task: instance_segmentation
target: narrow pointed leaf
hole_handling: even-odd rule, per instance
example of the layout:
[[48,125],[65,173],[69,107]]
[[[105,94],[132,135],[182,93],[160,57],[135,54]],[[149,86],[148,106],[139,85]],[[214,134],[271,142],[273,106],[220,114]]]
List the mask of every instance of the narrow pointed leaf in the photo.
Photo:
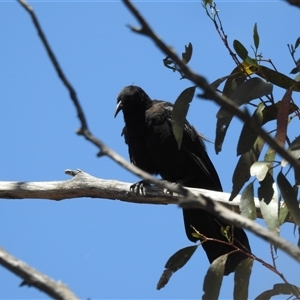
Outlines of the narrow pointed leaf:
[[157,284],[157,288],[158,290],[162,288],[167,284],[173,273],[184,266],[194,253],[198,246],[188,246],[190,247],[186,247],[179,250],[169,258],[165,266],[165,269],[159,280]]
[[240,65],[233,69],[233,70],[225,83],[223,91],[223,95],[224,95],[228,97],[232,94],[235,89],[236,89],[245,81],[247,77],[245,73],[245,67]]
[[233,76],[234,75],[228,75],[217,79],[209,85],[211,86],[211,87],[216,90],[222,82],[223,82],[227,79]]
[[277,127],[276,138],[279,144],[283,147],[284,147],[287,132],[288,118],[290,106],[291,101],[292,91],[291,89],[288,89],[285,94],[282,100],[281,106],[279,108],[277,116]]
[[170,257],[165,266],[166,269],[170,269],[172,272],[176,272],[176,271],[184,266],[192,256],[196,250],[198,246],[188,246],[190,247],[186,247],[179,250],[174,254]]
[[[263,111],[263,124],[265,124],[270,121],[276,120],[277,118],[278,111],[281,105],[282,105],[282,101],[281,100],[277,102],[276,103],[265,107]],[[299,110],[298,106],[293,103],[290,103],[289,112],[289,114],[291,114],[298,111]]]
[[274,160],[276,155],[276,152],[273,148],[269,147],[265,154],[264,159],[264,161],[269,163],[269,172],[273,177],[273,170],[272,168],[274,164]]
[[[296,159],[299,159],[300,157],[300,136],[298,136],[290,145],[287,151]],[[282,159],[281,164],[282,167],[284,167],[289,163],[284,159]]]
[[165,269],[163,272],[163,273],[160,278],[158,283],[157,284],[157,290],[159,290],[165,286],[169,281],[171,277],[173,274],[173,272],[169,269]]
[[286,178],[282,173],[280,171],[277,177],[277,181],[280,191],[285,202],[293,219],[296,223],[299,227],[300,225],[300,213],[299,204],[297,200],[296,194],[293,188],[289,182]]
[[241,215],[247,218],[254,220],[257,218],[256,209],[254,199],[254,189],[253,182],[252,182],[246,186],[241,195],[240,203],[239,206],[241,213]]
[[175,102],[172,113],[172,127],[174,135],[178,144],[178,145],[179,150],[181,145],[183,134],[183,130],[184,124],[189,107],[189,103],[192,101],[195,92],[196,86],[194,86],[186,89],[181,93]]
[[193,48],[191,43],[190,43],[186,46],[185,47],[185,52],[182,53],[182,62],[185,64],[187,64],[190,60],[192,56],[192,54]]
[[[250,150],[258,136],[258,134],[251,128],[250,123],[250,122],[246,122],[243,126],[239,139],[237,147],[237,155],[240,155]],[[263,111],[265,107],[263,103],[260,103],[257,108],[253,114],[251,118],[251,121],[252,121],[259,125],[262,125],[263,121]]]
[[249,282],[250,284],[250,277],[252,270],[253,263],[253,259],[249,258],[243,260],[237,267],[234,274],[234,300],[243,300],[243,299],[247,300],[248,298]]
[[248,55],[248,51],[246,49],[238,40],[234,40],[233,45],[234,48],[237,54],[241,59],[242,60],[244,61],[247,57]]
[[287,206],[285,202],[284,202],[280,205],[279,218],[278,216],[280,226],[285,223],[289,216],[289,211]]
[[[273,85],[266,82],[257,77],[248,80],[243,83],[236,89],[233,92],[230,96],[231,100],[232,100],[239,106],[248,102],[252,100],[263,96],[271,93],[272,91]],[[221,107],[217,113],[217,124],[216,133],[215,148],[217,154],[221,151],[223,142],[228,128],[233,117],[233,114],[225,108]]]
[[[252,100],[272,93],[273,88],[272,84],[266,82],[258,77],[253,77],[255,78],[251,78],[243,83],[236,89],[233,92],[230,96],[231,100],[235,102],[238,106],[240,106],[246,103],[248,103]],[[217,112],[217,118],[226,117],[224,116],[232,115],[232,113],[227,110],[228,109],[222,108]]]
[[297,49],[298,45],[299,47],[300,41],[300,37],[298,37],[295,43],[295,44],[294,48]]
[[277,86],[287,89],[291,88],[294,91],[300,92],[300,83],[281,73],[264,66],[259,66],[259,68],[256,72],[256,74]]
[[257,28],[257,23],[255,23],[253,33],[253,37],[255,48],[258,49],[259,45],[259,36]]
[[291,74],[297,74],[299,71],[299,67],[298,66],[294,68],[293,68],[290,73]]
[[203,285],[203,289],[204,293],[202,297],[203,300],[210,300],[219,299],[219,295],[222,283],[225,267],[226,262],[228,255],[229,254],[226,254],[219,257],[213,261],[208,270],[204,279]]
[[227,131],[230,123],[233,117],[234,116],[226,116],[228,117],[219,118],[217,119],[216,130],[215,147],[215,151],[217,155],[220,151],[221,151],[223,142]]
[[268,176],[261,183],[258,193],[260,201],[260,207],[263,218],[269,230],[273,232],[278,235],[280,231],[280,222],[278,217],[279,215],[279,198],[276,184],[274,181],[272,176],[268,173]]
[[279,283],[281,284],[275,284],[273,287],[273,289],[265,291],[256,297],[255,300],[266,300],[270,299],[274,296],[279,295],[293,295],[297,297],[300,295],[300,288],[294,285],[283,283]]
[[249,180],[250,176],[250,168],[253,163],[257,161],[265,142],[264,141],[264,140],[259,137],[258,137],[251,150],[250,150],[242,155],[241,156],[237,164],[233,174],[232,181],[233,185],[232,190],[229,201],[233,200],[240,191],[245,183]]

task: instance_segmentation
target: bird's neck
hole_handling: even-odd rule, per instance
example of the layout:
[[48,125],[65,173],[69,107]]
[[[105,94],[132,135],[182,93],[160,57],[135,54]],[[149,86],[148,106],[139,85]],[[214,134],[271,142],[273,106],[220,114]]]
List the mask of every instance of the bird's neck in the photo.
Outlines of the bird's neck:
[[145,118],[147,107],[143,106],[143,107],[136,106],[138,107],[130,108],[129,110],[123,109],[124,120],[126,124],[127,127],[132,129],[133,130],[139,130],[137,129],[141,126],[144,126],[145,122]]

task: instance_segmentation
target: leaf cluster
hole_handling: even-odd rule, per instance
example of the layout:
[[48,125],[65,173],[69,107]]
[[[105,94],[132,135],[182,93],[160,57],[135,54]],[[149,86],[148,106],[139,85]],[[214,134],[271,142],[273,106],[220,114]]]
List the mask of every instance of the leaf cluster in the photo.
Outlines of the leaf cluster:
[[[231,48],[228,43],[227,36],[224,32],[216,5],[213,1],[203,1],[203,5],[234,61],[235,65],[229,74],[217,79],[211,83],[211,87],[223,95],[231,99],[236,107],[244,107],[248,111],[252,111],[251,121],[244,123],[236,147],[236,153],[239,158],[232,176],[232,188],[230,200],[234,199],[241,191],[242,195],[240,206],[242,215],[251,219],[256,220],[256,212],[253,195],[257,194],[260,201],[260,208],[264,219],[269,230],[279,235],[281,225],[291,216],[297,226],[300,226],[300,213],[298,196],[298,187],[300,183],[300,175],[298,170],[293,170],[294,175],[290,176],[292,167],[284,172],[287,162],[279,158],[275,150],[268,146],[253,128],[251,124],[255,123],[264,128],[274,127],[268,133],[296,159],[300,159],[300,135],[291,142],[288,130],[291,122],[299,119],[299,108],[295,99],[300,91],[300,59],[295,59],[296,51],[300,44],[300,37],[296,38],[295,44],[287,45],[295,65],[290,74],[299,74],[292,78],[278,71],[270,59],[265,59],[260,51],[261,40],[258,29],[258,25],[254,23],[252,39],[252,56],[240,41],[234,40]],[[174,135],[180,148],[182,137],[183,126],[190,104],[194,97],[196,87],[192,86],[184,90],[175,101],[173,115],[173,129]],[[226,256],[219,258],[213,263],[208,271],[204,281],[204,299],[217,299],[219,289],[221,285]],[[164,286],[175,271],[184,266],[196,250],[197,246],[191,246],[180,250],[171,257],[165,267],[165,271],[158,286],[160,288]],[[216,154],[220,153],[229,127],[234,115],[231,111],[221,107],[216,114],[216,127],[215,148]],[[269,299],[272,295],[283,294],[290,294],[299,297],[299,288],[289,284],[282,276],[284,284],[275,284],[272,289],[261,294],[257,299]],[[192,59],[192,46],[190,42],[182,55],[182,61],[186,64]],[[164,61],[165,66],[180,73],[181,79],[185,78],[181,71],[168,56]],[[242,285],[235,283],[235,289],[248,290],[249,276]],[[250,274],[254,257],[249,257],[245,273]],[[279,275],[275,263],[274,253],[272,251],[273,266],[267,267]],[[282,97],[278,99],[274,98],[274,88],[281,93]],[[235,293],[235,299],[243,299],[248,298]],[[212,281],[214,285],[214,295],[210,294]]]

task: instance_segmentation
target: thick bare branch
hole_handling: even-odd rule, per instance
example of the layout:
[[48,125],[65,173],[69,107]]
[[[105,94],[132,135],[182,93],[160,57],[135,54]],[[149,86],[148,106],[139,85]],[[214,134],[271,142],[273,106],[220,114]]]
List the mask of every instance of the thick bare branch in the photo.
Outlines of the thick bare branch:
[[[253,232],[257,235],[285,251],[300,262],[300,250],[296,247],[283,239],[278,237],[266,229],[252,221],[237,214],[233,211],[239,212],[240,195],[232,201],[228,201],[230,194],[206,190],[202,189],[186,188],[187,194],[184,198],[178,194],[169,195],[164,188],[157,187],[145,186],[144,195],[138,195],[130,191],[131,184],[114,180],[105,180],[96,178],[84,172],[67,170],[66,173],[75,176],[70,180],[65,181],[43,182],[0,182],[0,198],[13,199],[33,198],[36,199],[50,199],[59,200],[82,197],[101,198],[116,200],[117,199],[127,202],[154,204],[179,204],[185,207],[200,207],[209,211],[213,214],[224,219],[226,221],[237,226],[246,228]],[[259,216],[259,202],[256,198],[256,206]],[[223,206],[229,207],[229,209]]]
[[21,286],[26,285],[35,287],[41,291],[48,295],[54,299],[63,300],[75,300],[80,299],[65,285],[59,281],[57,282],[26,264],[26,263],[16,258],[10,254],[0,247],[0,264],[4,267],[23,279]]
[[[89,174],[82,171],[76,171],[66,170],[65,173],[74,177],[70,180],[62,181],[40,182],[10,182],[0,181],[0,198],[5,199],[41,199],[60,200],[84,197],[98,198],[123,201],[132,203],[153,204],[159,204],[163,205],[172,204],[179,204],[178,199],[181,195],[177,193],[171,193],[165,188],[157,186],[144,186],[144,195],[136,194],[130,190],[132,183],[122,182],[115,180],[106,180],[94,177]],[[197,196],[201,196],[208,197],[213,200],[222,204],[236,213],[240,214],[240,195],[238,195],[231,201],[228,200],[231,194],[223,192],[212,191],[204,189],[189,188],[185,187],[185,189]],[[256,213],[259,218],[263,218],[260,209],[259,199],[255,198]],[[294,223],[291,217],[286,222]]]

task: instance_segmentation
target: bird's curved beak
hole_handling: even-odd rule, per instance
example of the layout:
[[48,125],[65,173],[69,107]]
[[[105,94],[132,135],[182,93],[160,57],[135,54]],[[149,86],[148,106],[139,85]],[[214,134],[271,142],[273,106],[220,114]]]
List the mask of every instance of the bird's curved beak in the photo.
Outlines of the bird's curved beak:
[[119,101],[116,108],[114,116],[114,119],[122,109],[123,107],[122,101]]

